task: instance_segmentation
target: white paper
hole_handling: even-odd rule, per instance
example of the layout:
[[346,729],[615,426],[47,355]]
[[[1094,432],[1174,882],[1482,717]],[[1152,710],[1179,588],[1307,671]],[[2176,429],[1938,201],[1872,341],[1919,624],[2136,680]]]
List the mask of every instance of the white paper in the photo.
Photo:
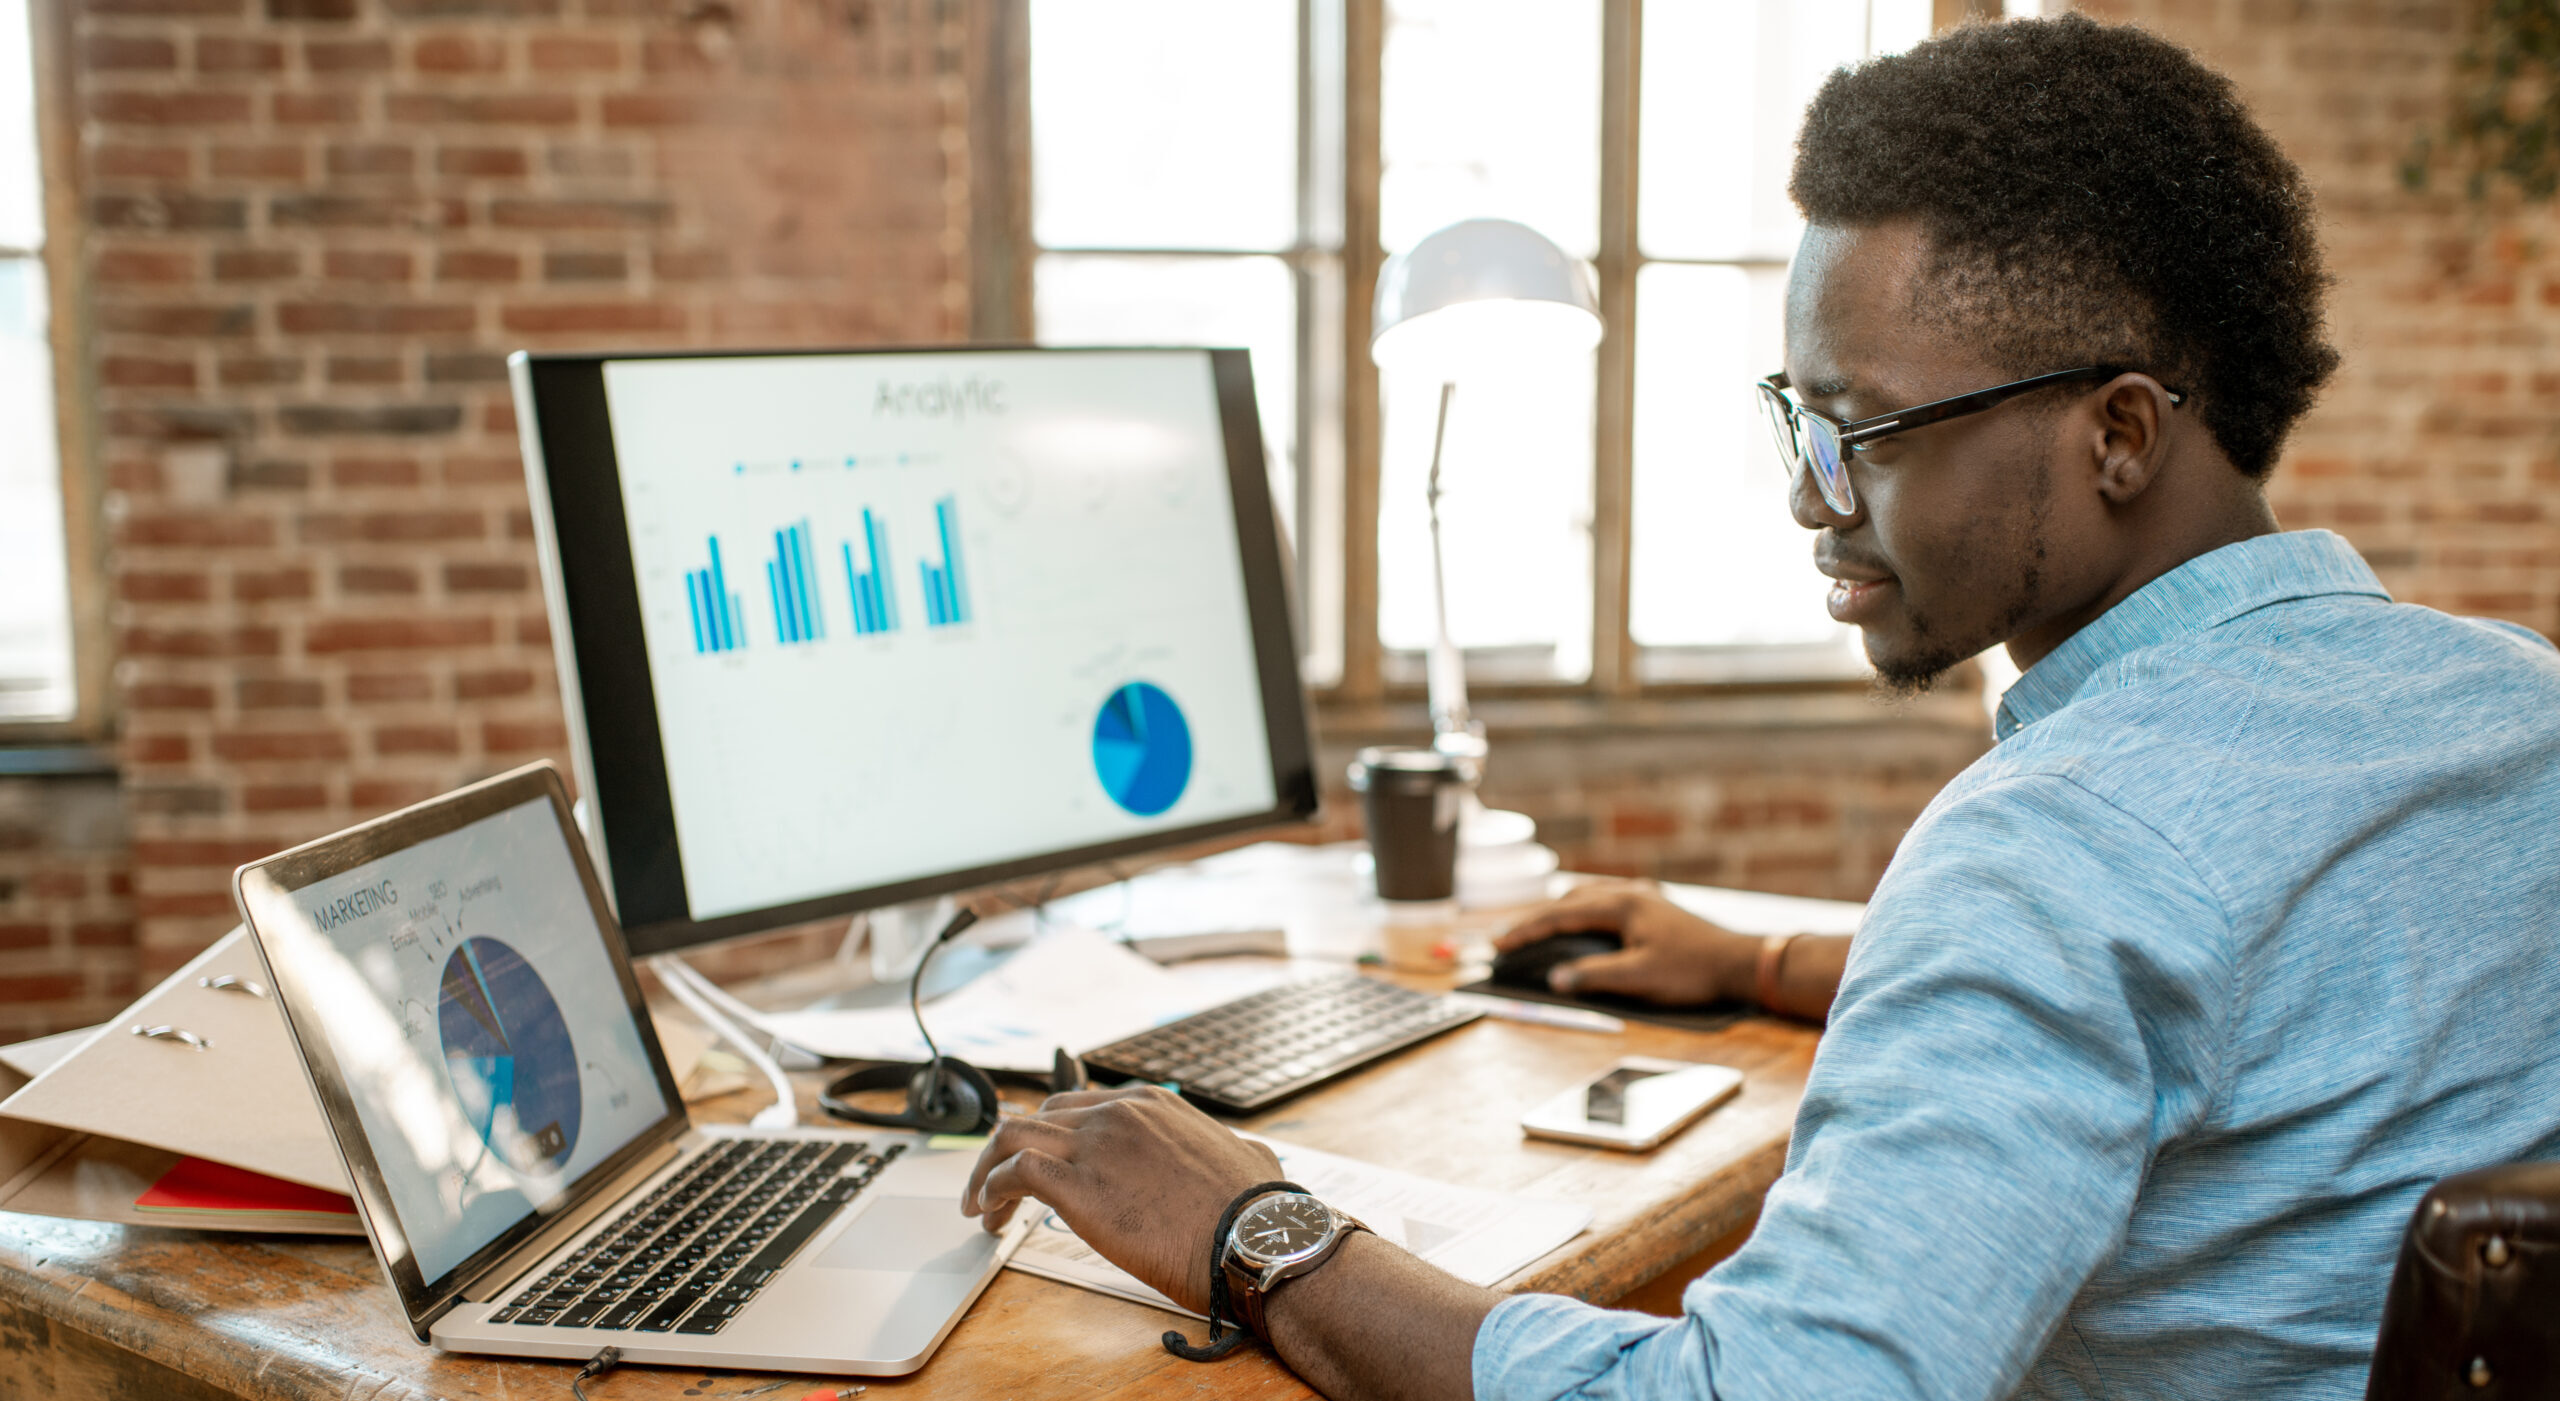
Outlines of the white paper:
[[[999,966],[924,1006],[924,1018],[941,1050],[983,1068],[1047,1072],[1059,1047],[1080,1055],[1225,1000],[1204,985],[1177,977],[1114,940],[1086,929],[1067,928],[1031,942]],[[824,1056],[884,1060],[921,1060],[929,1053],[904,1002],[887,1007],[766,1013],[757,1018],[765,1031],[792,1045]]]
[[[1588,1206],[1466,1188],[1255,1135],[1245,1135],[1270,1146],[1281,1159],[1283,1176],[1423,1259],[1467,1282],[1491,1287],[1580,1233],[1594,1217]],[[1197,1318],[1104,1258],[1051,1213],[1030,1235],[1010,1264],[1014,1269]]]

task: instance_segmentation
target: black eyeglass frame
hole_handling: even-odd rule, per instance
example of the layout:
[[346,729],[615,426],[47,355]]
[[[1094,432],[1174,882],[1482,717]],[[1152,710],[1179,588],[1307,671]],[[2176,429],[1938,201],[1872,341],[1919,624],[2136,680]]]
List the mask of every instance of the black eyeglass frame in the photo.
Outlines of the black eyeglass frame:
[[[1784,370],[1763,378],[1756,386],[1785,413],[1792,428],[1799,415],[1815,417],[1830,425],[1842,449],[1853,451],[1885,436],[1984,411],[2033,390],[2068,381],[2140,372],[2129,367],[2097,365],[2049,373],[1857,420],[1842,419],[1794,400],[1785,392],[1792,387]],[[2163,385],[2173,406],[2184,403],[2185,392]]]

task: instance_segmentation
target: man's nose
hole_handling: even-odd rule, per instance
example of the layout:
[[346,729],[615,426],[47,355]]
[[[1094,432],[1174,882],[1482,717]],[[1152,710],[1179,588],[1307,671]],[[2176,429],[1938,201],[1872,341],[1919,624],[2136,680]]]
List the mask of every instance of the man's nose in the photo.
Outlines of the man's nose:
[[1832,529],[1846,531],[1864,518],[1864,498],[1858,498],[1857,509],[1847,513],[1836,511],[1821,494],[1812,469],[1792,473],[1790,492],[1790,511],[1796,523],[1808,530]]

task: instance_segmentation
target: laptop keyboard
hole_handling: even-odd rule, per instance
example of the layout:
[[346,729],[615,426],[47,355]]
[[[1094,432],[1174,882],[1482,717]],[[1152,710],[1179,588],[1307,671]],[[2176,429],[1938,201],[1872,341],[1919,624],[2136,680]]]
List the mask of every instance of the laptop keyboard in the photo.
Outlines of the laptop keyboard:
[[892,1145],[875,1154],[865,1144],[730,1139],[704,1152],[669,1181],[628,1209],[616,1224],[570,1255],[490,1317],[491,1323],[698,1334],[718,1333],[905,1145]]

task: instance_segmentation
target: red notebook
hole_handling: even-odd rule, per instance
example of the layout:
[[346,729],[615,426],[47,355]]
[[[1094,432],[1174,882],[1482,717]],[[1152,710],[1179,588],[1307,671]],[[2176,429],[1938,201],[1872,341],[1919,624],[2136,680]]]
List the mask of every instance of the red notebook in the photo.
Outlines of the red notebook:
[[301,1217],[316,1222],[353,1223],[357,1212],[350,1197],[197,1158],[183,1157],[134,1202],[137,1210],[183,1218],[263,1214]]

